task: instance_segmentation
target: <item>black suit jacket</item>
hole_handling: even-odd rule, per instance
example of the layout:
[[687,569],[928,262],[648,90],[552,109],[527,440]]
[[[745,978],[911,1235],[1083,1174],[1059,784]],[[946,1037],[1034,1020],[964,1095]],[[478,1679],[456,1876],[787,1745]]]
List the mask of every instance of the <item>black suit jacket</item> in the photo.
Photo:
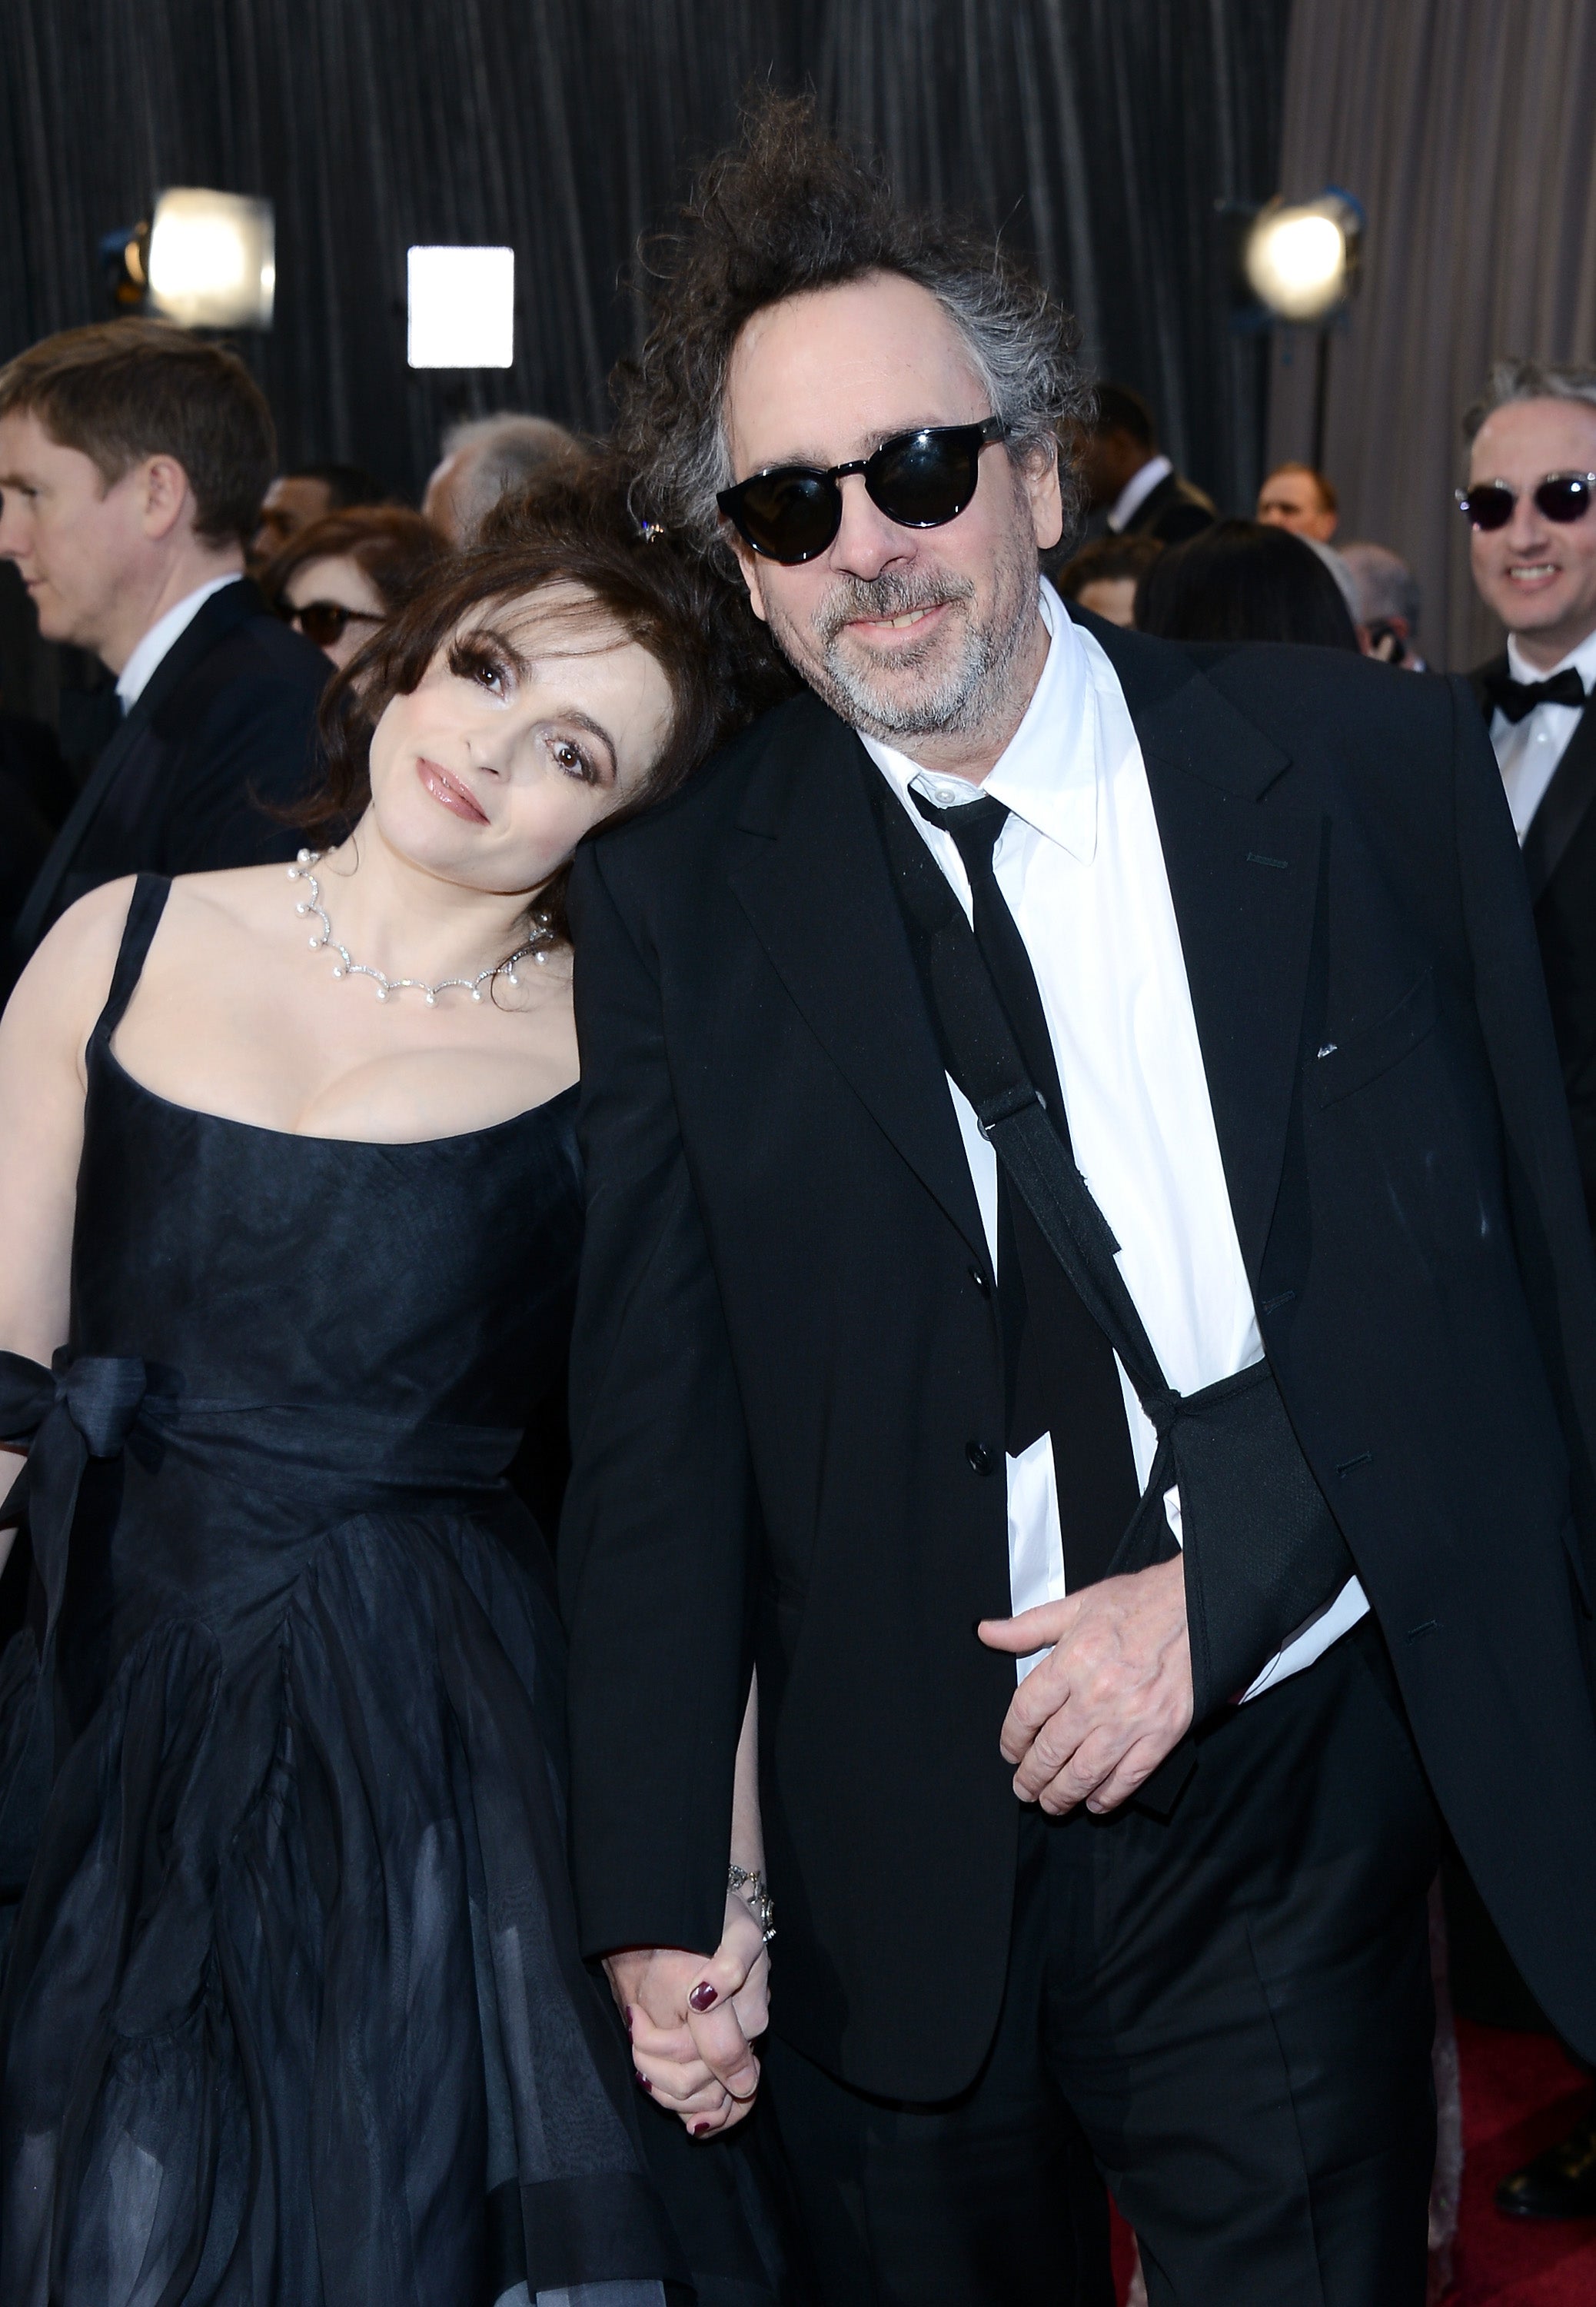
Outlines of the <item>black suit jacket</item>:
[[1180,543],[1201,533],[1216,520],[1216,510],[1211,499],[1176,472],[1170,472],[1149,492],[1125,526],[1123,534],[1149,536],[1166,545]]
[[[1596,711],[1586,706],[1532,822],[1523,847],[1523,860],[1588,1210],[1596,1229]],[[1488,724],[1492,708],[1484,683],[1509,671],[1505,653],[1471,675]]]
[[13,974],[18,973],[48,928],[78,896],[108,880],[143,870],[168,875],[293,858],[298,836],[265,812],[301,799],[311,779],[316,708],[330,668],[326,657],[268,611],[254,583],[243,578],[211,596],[179,637],[97,760],[24,905],[12,943]]
[[[1018,1807],[996,1744],[1014,1667],[975,1641],[974,1621],[1009,1611],[1001,1349],[986,1241],[941,1063],[871,818],[857,737],[808,695],[766,716],[674,802],[583,849],[571,881],[590,1214],[571,1370],[575,1462],[559,1546],[571,1649],[574,1866],[586,1945],[713,1945],[720,1931],[734,1749],[751,1664],[759,1665],[765,1832],[781,1925],[773,2024],[814,2059],[875,2093],[936,2099],[968,2083],[992,2037],[1008,1952]],[[1494,759],[1464,683],[1402,679],[1346,654],[1273,646],[1200,648],[1118,631],[1072,610],[1111,655],[1147,760],[1239,1240],[1286,1407],[1379,1617],[1430,1778],[1469,1865],[1541,2001],[1573,2040],[1596,2050],[1596,1738],[1574,1594],[1592,1564],[1596,1281],[1522,873]]]

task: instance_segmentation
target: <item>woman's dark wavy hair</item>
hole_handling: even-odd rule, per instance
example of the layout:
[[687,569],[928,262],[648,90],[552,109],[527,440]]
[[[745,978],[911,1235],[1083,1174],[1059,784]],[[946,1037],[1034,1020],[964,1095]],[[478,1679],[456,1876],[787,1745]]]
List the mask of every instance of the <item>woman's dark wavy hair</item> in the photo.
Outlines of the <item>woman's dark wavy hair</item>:
[[740,142],[713,159],[699,178],[676,232],[644,244],[639,258],[652,322],[639,356],[617,369],[618,443],[638,473],[642,508],[676,535],[730,564],[715,497],[733,479],[722,420],[730,357],[742,328],[755,314],[785,299],[884,272],[911,279],[937,299],[961,336],[997,414],[1008,424],[1007,452],[1015,462],[1057,459],[1068,535],[1080,501],[1072,444],[1094,407],[1089,383],[1073,357],[1078,338],[1073,320],[1029,274],[1008,259],[989,237],[899,206],[883,176],[865,167],[818,128],[813,99],[761,95],[747,107]]
[[1283,641],[1359,650],[1358,633],[1335,577],[1309,545],[1279,527],[1237,519],[1220,521],[1183,543],[1165,548],[1139,579],[1134,618],[1138,630],[1160,637],[1196,642]]
[[[667,742],[641,793],[603,822],[610,826],[679,789],[696,768],[765,708],[792,692],[793,681],[747,606],[746,592],[655,531],[644,532],[628,508],[632,475],[610,461],[551,476],[494,509],[476,545],[447,562],[431,583],[388,621],[328,686],[319,716],[325,770],[320,788],[294,815],[308,832],[342,838],[370,800],[369,751],[375,725],[394,696],[413,693],[452,634],[482,610],[525,603],[556,585],[579,587],[608,619],[657,660],[669,683],[674,707]],[[558,938],[567,934],[564,902],[568,865],[540,893],[533,918]]]

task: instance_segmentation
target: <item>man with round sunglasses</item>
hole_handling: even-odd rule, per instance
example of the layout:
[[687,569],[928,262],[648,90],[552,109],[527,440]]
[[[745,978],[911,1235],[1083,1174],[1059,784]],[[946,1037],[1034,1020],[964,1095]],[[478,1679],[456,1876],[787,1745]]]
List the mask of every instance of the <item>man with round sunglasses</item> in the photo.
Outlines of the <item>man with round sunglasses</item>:
[[[734,2021],[746,1958],[722,1927],[738,1730],[755,1677],[765,1866],[776,1926],[764,2078],[829,2307],[994,2307],[1110,2298],[1097,2165],[1139,2233],[1152,2307],[1407,2306],[1423,2295],[1433,2124],[1426,1898],[1446,1814],[1518,1957],[1576,2041],[1596,2043],[1586,1938],[1596,1888],[1596,1744],[1573,1596],[1589,1565],[1596,1282],[1512,834],[1480,717],[1462,684],[1395,682],[1348,652],[1158,643],[1068,609],[1037,575],[1078,492],[1062,450],[1090,405],[1057,308],[991,247],[902,210],[795,105],[767,103],[702,184],[657,281],[658,308],[621,410],[643,519],[734,559],[754,609],[805,684],[670,806],[585,847],[572,878],[589,1215],[571,1372],[575,1464],[559,1544],[570,1653],[574,1868],[586,1948],[605,1960],[639,2060],[690,2055],[704,2012]],[[706,2063],[683,2119],[715,2097]]]
[[[1596,682],[1596,368],[1518,359],[1496,364],[1482,399],[1468,412],[1469,482],[1457,499],[1470,527],[1471,565],[1479,594],[1506,627],[1506,649],[1472,675],[1498,761],[1523,853],[1588,1211],[1596,1225],[1596,718],[1585,703]],[[1596,2216],[1596,2101],[1566,2135],[1499,2183],[1498,2203],[1515,2217],[1580,2218]]]
[[1470,476],[1458,504],[1470,527],[1471,565],[1480,596],[1506,628],[1506,648],[1472,676],[1489,725],[1524,860],[1588,1205],[1596,1223],[1596,719],[1584,704],[1596,682],[1596,369],[1511,359],[1494,367],[1485,397],[1469,412]]

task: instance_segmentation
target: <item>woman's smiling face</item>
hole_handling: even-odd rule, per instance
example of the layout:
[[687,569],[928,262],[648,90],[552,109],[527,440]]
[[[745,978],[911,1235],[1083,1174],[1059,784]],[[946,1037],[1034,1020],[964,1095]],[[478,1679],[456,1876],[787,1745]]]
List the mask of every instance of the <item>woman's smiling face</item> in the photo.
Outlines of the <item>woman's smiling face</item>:
[[393,697],[377,724],[370,748],[371,805],[382,839],[392,850],[446,879],[500,894],[535,890],[550,878],[590,828],[637,795],[669,741],[673,714],[671,690],[659,662],[575,585],[559,585],[473,612],[441,647],[414,691]]

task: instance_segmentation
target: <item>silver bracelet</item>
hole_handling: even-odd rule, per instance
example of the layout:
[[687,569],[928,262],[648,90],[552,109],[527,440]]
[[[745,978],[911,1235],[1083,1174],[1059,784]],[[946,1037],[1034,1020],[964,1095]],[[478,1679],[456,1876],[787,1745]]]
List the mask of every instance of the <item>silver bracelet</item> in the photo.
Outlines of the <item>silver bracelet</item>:
[[728,1890],[745,1893],[746,1900],[760,1926],[763,1944],[768,1948],[776,1934],[774,1901],[769,1891],[762,1870],[746,1870],[734,1864],[730,1864],[728,1874]]

